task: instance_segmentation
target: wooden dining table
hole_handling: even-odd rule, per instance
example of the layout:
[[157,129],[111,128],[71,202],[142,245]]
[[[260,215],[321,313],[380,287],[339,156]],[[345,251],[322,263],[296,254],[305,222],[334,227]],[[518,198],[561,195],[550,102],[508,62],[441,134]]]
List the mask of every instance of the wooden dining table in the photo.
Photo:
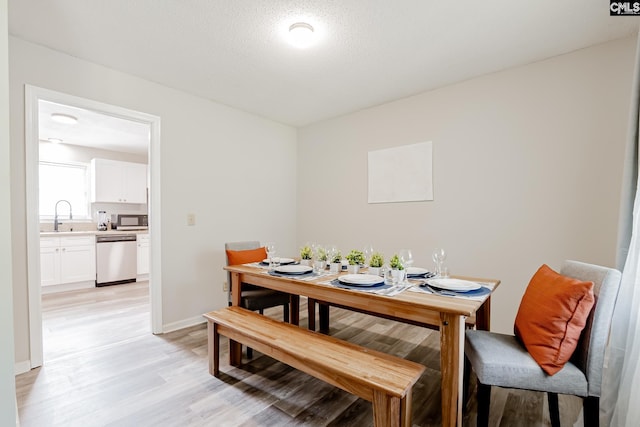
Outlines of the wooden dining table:
[[[326,283],[339,275],[324,275],[313,279],[290,276],[285,277],[272,275],[264,268],[255,265],[248,264],[224,267],[231,275],[232,297],[232,305],[240,305],[241,284],[246,283],[301,296],[367,313],[410,323],[437,328],[440,332],[441,362],[442,426],[462,426],[463,373],[464,365],[464,335],[465,325],[475,325],[476,329],[490,330],[490,309],[491,293],[482,301],[472,299],[437,295],[407,290],[394,296],[386,296],[373,293],[341,288]],[[229,361],[232,366],[240,366],[242,356],[240,343],[230,341],[229,352]],[[481,283],[494,291],[500,285],[500,280],[465,277],[455,277]]]

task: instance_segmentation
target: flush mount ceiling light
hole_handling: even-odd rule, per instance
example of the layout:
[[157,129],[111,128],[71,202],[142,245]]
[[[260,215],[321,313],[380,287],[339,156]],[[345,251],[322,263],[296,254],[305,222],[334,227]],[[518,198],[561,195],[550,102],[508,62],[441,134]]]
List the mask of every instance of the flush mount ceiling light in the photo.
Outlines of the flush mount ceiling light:
[[77,123],[78,119],[75,117],[71,115],[59,113],[52,113],[51,116],[52,120],[53,120],[59,123],[68,124],[73,124]]
[[314,28],[309,24],[305,22],[298,22],[293,24],[289,28],[289,42],[294,46],[300,48],[306,48],[313,44],[314,40]]

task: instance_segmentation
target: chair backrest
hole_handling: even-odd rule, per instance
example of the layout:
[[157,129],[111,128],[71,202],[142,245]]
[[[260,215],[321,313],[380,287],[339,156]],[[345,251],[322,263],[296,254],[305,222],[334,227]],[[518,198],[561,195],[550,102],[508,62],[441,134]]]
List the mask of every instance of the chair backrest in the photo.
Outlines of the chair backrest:
[[[241,241],[239,242],[229,242],[225,243],[225,255],[226,265],[229,266],[228,256],[227,258],[226,250],[237,251],[256,249],[260,247],[260,241]],[[228,295],[228,300],[231,301],[231,274],[227,272],[228,279],[227,283]]]
[[615,269],[573,261],[565,261],[560,272],[561,274],[584,281],[592,281],[594,285],[594,291],[595,301],[594,306],[588,318],[577,347],[572,357],[571,361],[584,372],[587,378],[589,396],[600,396],[605,352],[608,340],[613,312],[617,297],[621,279],[621,273]]

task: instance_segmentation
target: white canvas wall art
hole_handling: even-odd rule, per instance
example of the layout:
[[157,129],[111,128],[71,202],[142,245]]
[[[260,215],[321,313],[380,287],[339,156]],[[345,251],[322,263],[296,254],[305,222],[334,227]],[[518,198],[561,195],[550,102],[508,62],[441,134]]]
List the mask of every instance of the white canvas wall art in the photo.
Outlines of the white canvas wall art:
[[432,141],[373,151],[368,152],[368,203],[385,203],[423,201],[433,200],[432,159]]

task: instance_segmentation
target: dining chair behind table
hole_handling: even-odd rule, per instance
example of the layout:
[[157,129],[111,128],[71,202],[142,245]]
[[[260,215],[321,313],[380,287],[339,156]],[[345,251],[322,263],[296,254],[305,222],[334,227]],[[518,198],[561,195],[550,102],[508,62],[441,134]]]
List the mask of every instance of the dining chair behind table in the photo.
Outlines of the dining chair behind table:
[[[283,305],[283,321],[290,322],[291,316],[290,305],[292,296],[286,293],[263,288],[254,285],[243,283],[241,295],[241,306],[246,309],[264,314],[264,309]],[[226,264],[231,265],[229,260],[234,258],[243,259],[242,263],[255,262],[262,262],[266,257],[266,251],[262,251],[256,250],[261,248],[259,241],[242,241],[240,242],[229,242],[225,243]],[[232,297],[231,274],[228,272],[228,304],[231,305]],[[252,353],[251,348],[247,348],[247,357],[252,358]]]
[[549,376],[515,336],[484,331],[466,330],[465,354],[478,379],[478,402],[477,423],[479,427],[488,425],[491,390],[491,386],[547,392],[551,422],[552,426],[560,426],[558,403],[558,394],[576,395],[583,398],[583,417],[585,426],[599,426],[599,400],[601,389],[605,349],[608,339],[610,326],[621,278],[620,272],[614,269],[573,261],[565,261],[559,275],[585,282],[593,282],[593,290],[594,302],[581,333],[576,347],[569,361]]

